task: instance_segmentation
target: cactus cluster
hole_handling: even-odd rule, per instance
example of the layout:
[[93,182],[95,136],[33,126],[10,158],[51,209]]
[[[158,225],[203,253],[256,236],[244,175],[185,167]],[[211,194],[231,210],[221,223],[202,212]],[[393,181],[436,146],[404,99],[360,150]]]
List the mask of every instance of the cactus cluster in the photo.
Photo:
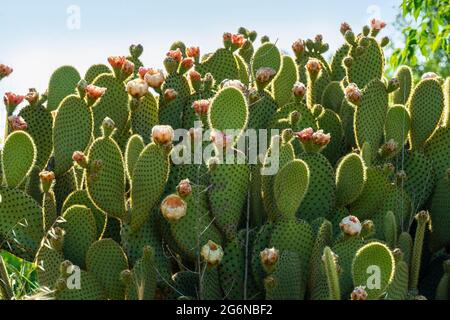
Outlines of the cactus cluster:
[[[294,57],[282,53],[265,35],[257,46],[257,32],[243,28],[223,35],[223,47],[201,57],[199,47],[188,47],[180,41],[173,43],[164,60],[165,71],[146,67],[140,59],[143,49],[141,45],[131,45],[129,56],[108,57],[109,65],[93,65],[83,77],[72,65],[55,70],[43,95],[32,89],[25,97],[7,93],[4,99],[7,111],[5,138],[0,157],[0,248],[35,264],[38,286],[48,288],[53,299],[268,299],[355,300],[378,299],[449,299],[450,192],[450,81],[429,73],[415,84],[410,67],[402,66],[391,80],[384,77],[385,61],[383,50],[389,39],[376,37],[386,24],[375,19],[358,34],[345,22],[341,26],[344,42],[329,62],[324,55],[329,49],[322,36],[293,42]],[[269,147],[251,153],[247,129],[266,130],[270,134],[256,137],[257,142]],[[11,290],[6,272],[0,272],[0,298],[9,298]],[[13,69],[0,64],[0,77],[9,76]],[[198,149],[205,150],[211,145],[209,155],[197,161]],[[264,174],[276,160],[279,169],[272,174]],[[186,129],[184,137],[175,135],[179,128]],[[17,106],[25,99],[29,105],[18,110]],[[174,162],[173,154],[182,155],[182,161]]]

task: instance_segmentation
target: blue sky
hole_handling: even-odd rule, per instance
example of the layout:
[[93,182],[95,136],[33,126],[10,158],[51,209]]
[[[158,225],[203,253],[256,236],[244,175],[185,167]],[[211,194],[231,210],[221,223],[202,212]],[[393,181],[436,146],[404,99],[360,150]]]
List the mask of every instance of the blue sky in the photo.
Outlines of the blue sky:
[[[0,97],[7,90],[25,95],[29,87],[35,87],[41,92],[45,90],[52,71],[61,65],[72,64],[83,74],[90,65],[101,62],[105,63],[109,55],[127,54],[128,46],[133,43],[141,43],[145,49],[142,59],[147,67],[160,67],[164,55],[171,43],[176,40],[182,40],[188,45],[199,45],[203,54],[220,46],[222,33],[226,31],[235,32],[239,26],[243,26],[257,31],[259,35],[268,35],[272,41],[276,40],[280,48],[290,52],[291,43],[298,38],[308,38],[320,33],[324,35],[324,40],[330,44],[331,52],[343,42],[339,30],[340,23],[346,21],[357,31],[372,17],[380,18],[389,23],[395,20],[400,0],[348,0],[344,1],[326,0],[276,0],[240,1],[236,0],[218,1],[209,0],[189,1],[172,0],[168,1],[146,1],[140,0],[128,1],[86,0],[30,1],[18,0],[14,1],[2,0],[0,11],[0,62],[14,67],[14,74],[0,82]],[[74,6],[80,11],[79,28],[73,28],[74,11],[67,11]],[[4,108],[0,107],[0,132],[2,132],[5,118]],[[388,27],[384,34],[393,34],[393,29]]]

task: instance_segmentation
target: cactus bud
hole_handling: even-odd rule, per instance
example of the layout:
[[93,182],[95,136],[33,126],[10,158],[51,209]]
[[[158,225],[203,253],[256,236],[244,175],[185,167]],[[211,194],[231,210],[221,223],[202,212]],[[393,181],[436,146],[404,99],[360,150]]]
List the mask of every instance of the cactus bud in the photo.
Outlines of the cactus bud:
[[317,77],[322,67],[320,62],[318,59],[314,58],[310,58],[306,64],[306,68],[312,79],[315,80]]
[[303,143],[309,142],[311,140],[314,133],[314,130],[310,127],[305,129],[295,134],[297,138],[298,139]]
[[403,260],[403,253],[400,248],[394,248],[396,249],[392,250],[392,253],[396,262],[398,262]]
[[380,42],[380,46],[382,47],[386,47],[389,43],[390,41],[388,37],[383,37]]
[[182,74],[186,72],[194,66],[194,59],[189,57],[188,58],[184,58],[181,62],[181,68],[180,73],[182,73]]
[[256,40],[257,36],[257,32],[255,31],[250,31],[248,34],[248,39],[252,42],[254,42]]
[[188,196],[192,193],[192,187],[188,178],[184,180],[180,181],[176,189],[180,197],[184,198]]
[[174,136],[174,132],[172,127],[168,125],[157,125],[152,128],[152,139],[154,143],[165,146],[171,144],[173,140]]
[[12,131],[17,131],[21,130],[23,131],[27,130],[28,126],[26,122],[21,116],[13,115],[8,117],[8,124]]
[[368,296],[367,292],[366,291],[364,286],[359,286],[355,288],[351,294],[351,300],[366,300]]
[[430,220],[430,215],[428,211],[423,210],[421,211],[415,215],[415,219],[416,219],[418,223],[428,223]]
[[305,42],[303,40],[299,39],[292,44],[292,49],[295,55],[298,57],[305,51]]
[[74,265],[68,260],[64,260],[60,265],[60,272],[63,277],[66,277],[70,275],[71,273],[71,269],[72,269]]
[[364,25],[363,28],[362,33],[364,36],[368,36],[369,35],[371,30],[369,26],[368,25]]
[[297,111],[294,111],[290,113],[289,118],[289,123],[291,124],[294,128],[300,119],[301,115],[301,113]]
[[6,65],[2,64],[0,64],[0,80],[4,78],[9,76],[13,71],[13,69]]
[[154,68],[149,68],[145,74],[143,78],[146,82],[148,86],[153,88],[155,89],[159,89],[164,82],[165,81],[165,77],[162,71],[163,70],[152,69]]
[[248,35],[249,31],[244,27],[239,27],[238,30],[238,34],[240,34],[246,36]]
[[396,152],[398,149],[398,143],[392,139],[389,140],[389,141],[384,144],[380,147],[379,153],[382,158],[389,158],[393,156]]
[[339,225],[340,228],[346,235],[351,236],[359,235],[361,233],[362,227],[362,226],[358,218],[355,216],[350,215],[342,219]]
[[265,86],[267,86],[276,74],[276,71],[272,68],[268,67],[265,67],[258,69],[255,76],[256,80],[259,90],[263,90]]
[[171,88],[167,89],[166,89],[164,93],[164,100],[168,103],[174,100],[175,100],[178,95],[178,93],[175,89]]
[[340,27],[340,31],[342,35],[345,35],[347,31],[351,31],[351,27],[350,26],[347,22],[342,22],[344,23],[341,23]]
[[203,246],[200,253],[202,258],[207,262],[208,266],[217,266],[221,261],[223,257],[224,253],[222,247],[214,242],[210,240],[209,239],[208,243]]
[[29,103],[32,107],[34,105],[38,102],[39,98],[39,95],[36,89],[34,88],[30,88],[29,91],[25,97],[25,98]]
[[198,47],[190,47],[186,49],[186,53],[187,57],[193,58],[195,59],[200,57],[200,48]]
[[372,29],[379,31],[386,27],[386,23],[383,21],[375,18],[371,20],[370,25]]
[[344,58],[343,63],[346,68],[350,68],[352,66],[353,62],[353,58],[350,56],[348,56]]
[[4,103],[7,109],[8,114],[11,115],[14,111],[17,106],[25,99],[25,96],[17,95],[11,92],[6,92],[3,97]]
[[294,134],[292,130],[293,129],[285,129],[282,131],[281,138],[283,143],[287,143],[293,138]]
[[270,273],[273,267],[277,262],[279,258],[279,250],[276,249],[272,247],[273,248],[267,248],[260,252],[260,259],[263,266],[266,271],[266,272]]
[[116,70],[121,70],[123,67],[126,61],[126,57],[124,56],[110,56],[109,58],[108,56],[108,61],[112,68]]
[[111,118],[107,117],[103,120],[102,125],[103,136],[104,135],[106,137],[110,136],[114,130],[115,128],[115,123]]
[[296,82],[293,87],[292,90],[293,95],[298,99],[296,100],[300,100],[305,96],[307,88],[306,87],[302,82]]
[[85,87],[85,91],[88,99],[88,105],[89,105],[104,95],[107,89],[107,88],[100,87],[90,84]]
[[208,112],[210,104],[210,102],[211,101],[203,99],[205,100],[199,100],[194,102],[192,106],[192,107],[197,114],[200,115],[206,115]]
[[185,216],[187,211],[187,205],[183,199],[179,195],[173,194],[166,197],[162,202],[160,207],[163,217],[168,221],[177,221]]
[[147,82],[142,79],[138,78],[133,80],[132,80],[127,83],[127,91],[133,98],[138,99],[142,98],[144,96],[148,93],[148,86]]
[[359,105],[360,103],[362,98],[362,94],[356,84],[352,83],[350,83],[345,89],[345,96],[349,102],[354,103],[352,104]]
[[89,167],[88,166],[87,159],[85,155],[82,151],[75,151],[72,156],[72,160],[77,163],[80,167],[85,168]]
[[129,286],[131,282],[132,276],[132,272],[128,269],[124,269],[120,274],[120,279],[122,283],[126,286]]
[[344,35],[344,38],[347,43],[353,46],[357,45],[356,44],[356,37],[353,31],[350,29],[351,30],[347,30]]
[[47,193],[49,191],[52,184],[55,179],[55,175],[54,172],[50,171],[43,171],[39,173],[40,183],[41,181],[41,186],[43,193]]
[[400,83],[398,79],[397,78],[393,78],[389,80],[387,88],[387,92],[390,93],[396,90],[400,87]]
[[270,42],[270,38],[266,35],[265,35],[261,37],[261,42],[262,44]]
[[360,237],[365,238],[373,234],[375,230],[375,226],[372,220],[364,220],[362,224],[362,228],[360,233]]

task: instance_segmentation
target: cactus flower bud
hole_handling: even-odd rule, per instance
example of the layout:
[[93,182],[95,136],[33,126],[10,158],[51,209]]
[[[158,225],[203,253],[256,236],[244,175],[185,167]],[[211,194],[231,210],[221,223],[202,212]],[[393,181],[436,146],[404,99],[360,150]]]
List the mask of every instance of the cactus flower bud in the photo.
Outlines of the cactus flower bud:
[[209,266],[217,266],[221,261],[223,257],[224,253],[222,247],[214,242],[210,240],[209,239],[208,243],[203,246],[200,253],[202,258],[207,262]]
[[352,236],[359,235],[362,229],[362,226],[358,218],[355,216],[350,215],[344,218],[343,218],[339,224],[339,226],[343,232],[347,235]]
[[149,68],[145,74],[143,78],[145,80],[149,87],[155,88],[160,88],[163,83],[164,83],[165,79],[165,77],[162,71],[163,70],[152,69],[154,68]]
[[184,198],[188,196],[192,193],[192,187],[188,178],[184,180],[180,181],[176,189],[180,197]]
[[104,95],[107,89],[108,88],[104,88],[96,86],[91,84],[92,85],[87,85],[85,88],[86,93],[88,97],[94,100],[96,100]]
[[321,34],[317,34],[314,39],[315,42],[317,43],[321,43],[323,40],[323,35]]
[[351,29],[350,25],[346,22],[342,22],[344,23],[341,23],[340,27],[340,31],[342,35],[345,35],[346,32],[350,30],[351,30]]
[[260,252],[260,259],[262,264],[266,270],[270,270],[277,262],[279,258],[279,250],[278,250],[274,248],[267,248]]
[[201,74],[197,71],[195,69],[191,69],[189,72],[189,77],[192,82],[202,81],[201,80]]
[[310,127],[305,129],[297,133],[295,133],[295,136],[303,143],[308,142],[312,139],[314,132],[314,130]]
[[193,103],[192,107],[197,114],[202,115],[206,115],[209,109],[210,103],[210,101],[208,100],[198,100]]
[[13,69],[6,65],[2,64],[0,64],[0,81],[3,78],[8,77],[13,71]]
[[293,93],[295,97],[302,99],[305,96],[307,88],[306,87],[302,82],[296,82],[293,87],[292,89],[292,93]]
[[375,18],[371,20],[370,23],[371,28],[376,30],[380,30],[386,27],[386,23],[383,21]]
[[25,130],[29,127],[28,126],[26,122],[21,116],[13,115],[8,117],[8,123],[12,131]]
[[146,95],[148,92],[148,86],[147,82],[142,79],[138,78],[133,80],[132,80],[127,83],[127,92],[133,97],[137,99],[139,99]]
[[382,47],[386,47],[389,44],[390,40],[388,37],[383,37],[380,42],[380,46]]
[[433,72],[427,72],[423,74],[421,78],[422,80],[429,79],[435,79],[440,77],[435,73]]
[[110,56],[108,59],[109,64],[115,69],[122,69],[126,61],[126,57],[124,56]]
[[198,47],[188,47],[186,50],[186,55],[191,58],[198,58],[200,55],[200,48]]
[[310,58],[306,64],[306,68],[312,78],[315,79],[319,73],[322,67],[320,62],[318,59],[314,58]]
[[272,68],[268,67],[264,67],[259,69],[256,71],[256,81],[260,84],[268,84],[273,78],[276,74],[276,71]]
[[182,60],[183,56],[181,51],[178,47],[176,50],[170,50],[166,55],[166,56],[171,58],[179,63]]
[[168,125],[157,125],[152,128],[152,139],[154,143],[161,145],[168,145],[172,143],[174,136],[174,132],[172,127]]
[[183,199],[179,195],[173,194],[166,197],[162,202],[160,208],[163,216],[166,220],[171,221],[178,221],[186,215],[187,209],[187,205]]
[[7,107],[8,113],[12,113],[17,106],[25,99],[25,96],[15,94],[11,92],[6,92],[3,98],[5,106]]
[[50,171],[43,171],[39,173],[39,177],[41,182],[42,191],[45,193],[47,193],[49,191],[52,184],[55,179],[55,175],[54,172]]
[[348,101],[356,105],[359,105],[360,101],[361,103],[362,94],[356,84],[352,83],[345,88],[345,95]]
[[189,57],[188,58],[184,58],[181,62],[181,66],[182,66],[184,72],[189,70],[190,69],[194,66],[194,59]]
[[303,40],[299,39],[292,44],[292,49],[295,55],[298,56],[304,52],[305,50],[305,42]]
[[358,286],[352,291],[351,296],[351,300],[366,300],[368,296],[367,292],[366,291],[364,286]]
[[28,104],[33,105],[38,102],[39,99],[39,95],[36,89],[32,88],[30,88],[29,91],[25,97],[25,99],[30,103]]
[[164,99],[166,102],[170,102],[174,100],[175,100],[178,95],[178,93],[175,89],[171,88],[167,89],[166,89],[164,93]]
[[430,215],[428,211],[423,210],[421,211],[415,215],[415,219],[419,222],[417,223],[428,223],[430,219]]
[[72,155],[72,160],[77,163],[80,167],[85,168],[89,167],[88,166],[87,159],[85,155],[82,151],[75,151]]
[[231,47],[232,43],[232,34],[228,32],[225,32],[223,35],[223,40],[224,46],[227,50],[228,49]]

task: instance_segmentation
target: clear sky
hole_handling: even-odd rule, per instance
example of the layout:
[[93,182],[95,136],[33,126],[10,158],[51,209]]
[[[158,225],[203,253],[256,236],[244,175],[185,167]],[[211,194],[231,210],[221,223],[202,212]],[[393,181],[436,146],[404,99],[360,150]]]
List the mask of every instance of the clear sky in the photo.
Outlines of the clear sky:
[[[8,65],[14,68],[14,74],[0,82],[0,97],[6,90],[25,95],[29,87],[36,87],[41,92],[45,90],[52,71],[61,65],[70,64],[74,66],[83,74],[91,64],[105,62],[109,55],[124,55],[128,53],[128,46],[133,43],[140,43],[144,46],[143,63],[149,67],[160,67],[165,53],[172,42],[176,40],[182,40],[189,46],[193,45],[200,46],[202,53],[209,52],[220,46],[223,31],[236,32],[238,27],[243,26],[257,31],[259,35],[268,35],[272,41],[277,40],[280,48],[290,53],[291,43],[298,38],[308,38],[320,33],[324,35],[324,40],[330,44],[331,52],[343,42],[339,30],[340,23],[346,21],[357,31],[373,17],[381,18],[388,23],[393,22],[398,11],[400,0],[271,0],[240,1],[236,0],[217,1],[195,0],[190,1],[170,0],[137,0],[131,1],[93,0],[43,0],[37,1],[11,0],[2,0],[0,7],[0,62]],[[3,105],[0,109],[0,133],[4,130],[5,114]],[[388,35],[395,31],[388,27],[384,32]]]

